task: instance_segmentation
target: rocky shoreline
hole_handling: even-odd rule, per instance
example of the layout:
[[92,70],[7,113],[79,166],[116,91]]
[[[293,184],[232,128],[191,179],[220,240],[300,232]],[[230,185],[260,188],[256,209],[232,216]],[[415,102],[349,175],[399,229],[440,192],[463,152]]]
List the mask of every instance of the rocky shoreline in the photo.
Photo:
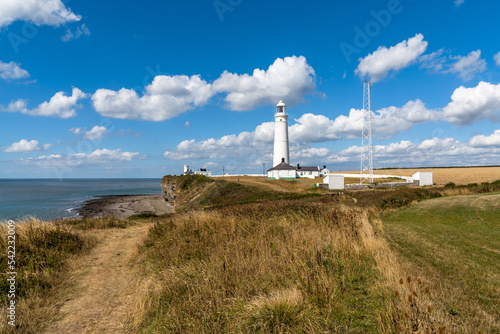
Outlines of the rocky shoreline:
[[86,201],[78,210],[79,216],[85,217],[108,216],[124,219],[136,214],[146,213],[150,213],[158,215],[165,214],[173,212],[173,206],[164,200],[162,194],[156,194],[152,195],[123,195],[105,196]]

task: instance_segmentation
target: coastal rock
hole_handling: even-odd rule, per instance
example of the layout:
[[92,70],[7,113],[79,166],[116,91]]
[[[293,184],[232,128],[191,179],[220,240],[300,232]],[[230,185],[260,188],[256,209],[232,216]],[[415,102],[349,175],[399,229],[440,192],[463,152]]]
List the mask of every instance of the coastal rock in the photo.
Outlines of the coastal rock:
[[162,180],[161,186],[164,200],[172,205],[176,204],[175,203],[175,199],[177,198],[177,190],[179,187],[180,182],[180,178],[179,177],[171,176],[165,176]]
[[163,177],[161,185],[162,187],[163,199],[168,203],[174,207],[174,209],[188,208],[196,204],[196,200],[199,200],[200,196],[212,186],[215,184],[214,180],[202,175],[187,175],[173,176],[169,175]]

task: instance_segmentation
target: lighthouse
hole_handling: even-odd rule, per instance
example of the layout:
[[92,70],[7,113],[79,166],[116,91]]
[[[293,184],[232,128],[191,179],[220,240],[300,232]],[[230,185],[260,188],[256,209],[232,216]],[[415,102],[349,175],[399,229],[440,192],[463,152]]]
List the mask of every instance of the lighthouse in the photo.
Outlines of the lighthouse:
[[280,99],[276,106],[275,122],[274,141],[274,145],[273,168],[282,162],[289,164],[289,152],[288,129],[288,121],[287,123],[288,116],[286,112],[286,106],[284,102]]

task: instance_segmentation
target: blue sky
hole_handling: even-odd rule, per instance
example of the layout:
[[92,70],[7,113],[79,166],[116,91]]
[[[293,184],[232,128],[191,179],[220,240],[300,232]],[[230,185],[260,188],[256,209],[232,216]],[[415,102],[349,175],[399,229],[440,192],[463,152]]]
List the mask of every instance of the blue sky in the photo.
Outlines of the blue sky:
[[194,169],[204,167],[219,175],[224,167],[231,173],[261,173],[263,164],[271,168],[274,105],[282,97],[288,106],[291,164],[326,165],[332,170],[353,170],[359,168],[363,79],[371,79],[374,141],[374,167],[458,166],[500,164],[500,40],[497,20],[500,4],[492,0],[448,0],[431,2],[422,0],[346,1],[259,1],[242,0],[142,1],[19,0],[0,2],[0,178],[37,177],[155,177],[180,173],[185,163]]

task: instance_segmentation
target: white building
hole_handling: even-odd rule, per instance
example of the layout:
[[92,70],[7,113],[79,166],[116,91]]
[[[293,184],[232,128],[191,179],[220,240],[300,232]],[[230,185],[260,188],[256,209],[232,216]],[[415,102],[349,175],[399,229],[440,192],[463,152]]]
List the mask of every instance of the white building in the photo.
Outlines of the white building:
[[286,106],[284,102],[280,99],[276,107],[275,121],[274,140],[274,146],[273,167],[276,167],[278,165],[284,160],[285,163],[289,164],[289,152],[288,129],[288,121],[287,123],[288,116],[286,112]]
[[433,185],[433,173],[431,172],[418,172],[412,175],[413,180],[418,180],[419,182],[419,186],[426,186]]
[[268,179],[288,179],[305,178],[309,178],[313,179],[321,176],[320,172],[320,168],[317,166],[300,166],[299,164],[296,166],[292,166],[287,163],[282,158],[282,162],[276,166],[268,170]]
[[297,178],[296,167],[294,167],[285,162],[283,157],[283,161],[276,166],[268,170],[268,178],[271,179],[295,179]]
[[183,175],[205,175],[203,176],[211,177],[212,175],[211,171],[207,171],[206,169],[202,168],[198,171],[193,172],[193,171],[189,169],[189,165],[184,165],[184,171]]
[[296,171],[297,177],[302,178],[309,178],[313,179],[317,177],[320,177],[320,170],[318,166],[312,167],[314,166],[301,166],[297,163]]
[[320,171],[320,175],[318,176],[323,177],[324,177],[328,175],[331,172],[325,167],[327,166],[323,166],[323,167]]
[[344,189],[344,176],[339,174],[329,174],[324,178],[323,183],[328,184],[329,191],[330,190],[340,190]]
[[195,171],[194,174],[197,175],[203,175],[209,177],[213,176],[212,175],[211,171],[207,171],[206,169],[200,168],[200,170],[199,171]]

